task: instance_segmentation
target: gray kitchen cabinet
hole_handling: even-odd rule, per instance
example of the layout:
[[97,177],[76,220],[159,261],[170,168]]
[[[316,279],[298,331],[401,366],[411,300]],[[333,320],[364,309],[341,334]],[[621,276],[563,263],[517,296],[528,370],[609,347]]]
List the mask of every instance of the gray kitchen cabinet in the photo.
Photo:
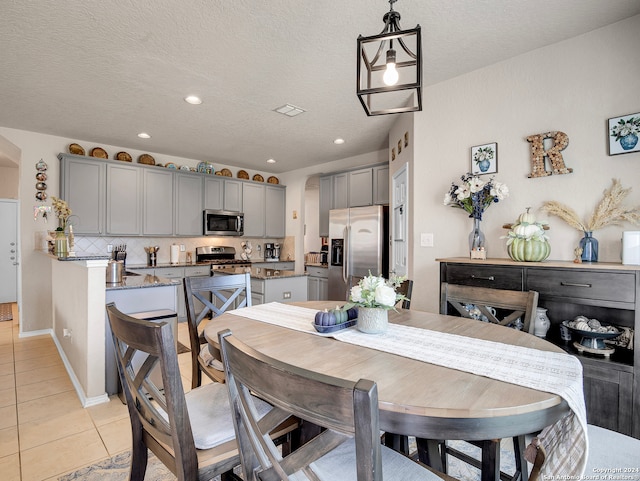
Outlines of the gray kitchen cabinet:
[[329,212],[332,208],[332,201],[333,195],[332,191],[333,187],[333,182],[331,176],[320,177],[319,190],[319,236],[324,237],[329,237]]
[[190,174],[182,173],[174,176],[176,205],[175,208],[175,234],[181,236],[195,236],[202,235],[203,231],[203,182],[201,174]]
[[143,235],[165,236],[169,236],[173,234],[174,205],[174,175],[172,171],[168,169],[143,169]]
[[328,300],[328,268],[324,267],[310,266],[306,266],[308,286],[308,300],[313,301]]
[[333,175],[332,178],[333,189],[332,190],[332,209],[336,209],[345,208],[349,207],[349,195],[348,191],[349,185],[349,181],[348,172]]
[[373,173],[371,168],[367,168],[354,171],[348,172],[348,206],[351,207],[370,206],[373,202]]
[[372,170],[373,178],[373,204],[378,205],[389,205],[389,169],[388,165],[374,167]]
[[242,183],[242,189],[243,204],[242,208],[244,213],[244,236],[249,237],[264,237],[265,233],[265,186],[260,184],[252,183]]
[[107,165],[106,192],[106,235],[140,235],[142,231],[142,170],[138,166],[110,163]]
[[281,261],[273,262],[275,261],[265,262],[255,262],[255,261],[251,263],[251,267],[254,268],[275,269],[280,270],[295,270],[295,261]]
[[251,278],[252,304],[255,305],[272,302],[302,302],[307,300],[307,276],[297,276],[295,277],[281,277],[283,278],[274,277],[267,280]]
[[640,438],[640,349],[617,348],[608,358],[601,354],[580,353],[574,344],[580,339],[562,340],[559,327],[563,320],[571,320],[580,315],[597,319],[604,323],[632,329],[637,333],[640,326],[640,268],[614,263],[579,264],[561,261],[531,262],[514,262],[508,259],[490,259],[479,261],[460,258],[440,259],[440,277],[442,282],[475,286],[526,291],[533,290],[539,293],[538,305],[546,309],[551,325],[545,338],[579,359],[583,366],[583,387],[589,423]]
[[264,205],[265,213],[265,237],[270,238],[280,238],[285,237],[286,197],[286,193],[285,188],[268,185],[265,188],[265,201]]
[[243,185],[245,185],[243,182],[224,179],[224,211],[243,212],[243,196],[244,192]]
[[214,176],[212,177],[205,177],[204,182],[204,204],[203,209],[224,210],[224,188],[225,184],[224,179],[220,178],[220,176]]
[[67,201],[73,212],[72,218],[74,234],[89,235],[102,235],[105,231],[105,212],[106,164],[101,161],[90,161],[79,159],[75,156],[59,154],[61,168],[60,181],[61,198]]

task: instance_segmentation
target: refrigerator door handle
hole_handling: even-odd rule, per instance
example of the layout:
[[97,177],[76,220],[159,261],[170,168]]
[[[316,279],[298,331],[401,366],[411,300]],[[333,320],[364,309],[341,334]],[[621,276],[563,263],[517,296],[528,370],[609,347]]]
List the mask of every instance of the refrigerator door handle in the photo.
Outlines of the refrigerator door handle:
[[342,272],[343,282],[348,285],[347,272],[349,261],[349,228],[350,227],[346,226],[343,231],[343,237],[344,241],[343,248],[343,259]]

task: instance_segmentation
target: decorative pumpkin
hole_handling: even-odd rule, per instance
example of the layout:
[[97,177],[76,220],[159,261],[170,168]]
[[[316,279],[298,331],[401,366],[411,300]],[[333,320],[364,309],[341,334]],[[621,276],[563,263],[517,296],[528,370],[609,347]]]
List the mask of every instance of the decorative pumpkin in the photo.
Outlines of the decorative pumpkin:
[[358,310],[356,307],[352,307],[347,310],[348,320],[350,320],[357,319],[358,315]]
[[529,212],[529,207],[526,212],[519,215],[518,220],[511,228],[507,236],[507,252],[512,259],[516,261],[535,262],[540,262],[548,258],[550,251],[550,247],[547,236],[545,235],[543,222],[538,222],[533,214]]
[[348,316],[347,311],[345,311],[341,309],[337,306],[336,308],[330,311],[328,311],[334,315],[336,320],[335,324],[340,324],[348,321]]
[[336,317],[334,313],[329,312],[325,309],[324,311],[320,311],[316,313],[315,318],[315,324],[321,326],[331,326],[336,324]]
[[515,238],[511,239],[511,243],[507,246],[507,250],[510,257],[515,261],[540,262],[548,258],[551,250],[549,243],[545,239],[539,238],[523,239],[525,238]]

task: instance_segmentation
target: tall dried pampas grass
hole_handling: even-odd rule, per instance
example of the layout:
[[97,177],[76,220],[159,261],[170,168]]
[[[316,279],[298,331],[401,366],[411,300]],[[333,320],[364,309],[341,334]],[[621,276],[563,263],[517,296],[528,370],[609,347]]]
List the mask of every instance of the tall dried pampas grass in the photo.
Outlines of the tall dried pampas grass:
[[640,205],[633,208],[626,208],[621,205],[631,190],[631,188],[623,189],[618,179],[612,179],[613,184],[610,189],[604,191],[603,198],[587,222],[585,224],[573,209],[557,201],[548,201],[543,204],[541,210],[555,216],[559,217],[569,225],[574,228],[584,232],[591,232],[600,229],[609,225],[619,225],[624,222],[629,222],[635,224],[640,224]]

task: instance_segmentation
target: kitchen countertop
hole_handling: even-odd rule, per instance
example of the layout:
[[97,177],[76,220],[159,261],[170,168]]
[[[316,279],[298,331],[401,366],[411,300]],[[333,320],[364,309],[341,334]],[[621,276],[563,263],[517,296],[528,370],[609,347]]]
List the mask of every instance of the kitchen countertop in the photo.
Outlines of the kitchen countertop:
[[158,263],[154,266],[150,266],[146,264],[126,264],[126,268],[134,270],[137,269],[165,268],[176,267],[186,267],[207,266],[213,263],[210,261],[203,261],[205,262],[189,263],[183,262],[175,264],[167,263]]
[[232,269],[226,269],[222,271],[216,271],[215,275],[222,274],[242,274],[249,272],[252,279],[265,280],[286,278],[301,277],[307,276],[307,273],[297,273],[291,270],[282,270],[256,267],[248,268],[237,267]]
[[315,267],[328,268],[328,264],[316,263],[305,263],[305,267],[308,266]]
[[167,286],[177,286],[181,284],[181,281],[177,279],[169,279],[152,275],[127,275],[123,276],[123,283],[106,283],[106,290],[122,290],[126,289],[149,288]]
[[112,257],[109,255],[91,255],[87,254],[83,255],[81,254],[79,255],[63,257],[59,257],[53,255],[51,256],[56,258],[60,261],[74,261],[97,260],[108,260]]

